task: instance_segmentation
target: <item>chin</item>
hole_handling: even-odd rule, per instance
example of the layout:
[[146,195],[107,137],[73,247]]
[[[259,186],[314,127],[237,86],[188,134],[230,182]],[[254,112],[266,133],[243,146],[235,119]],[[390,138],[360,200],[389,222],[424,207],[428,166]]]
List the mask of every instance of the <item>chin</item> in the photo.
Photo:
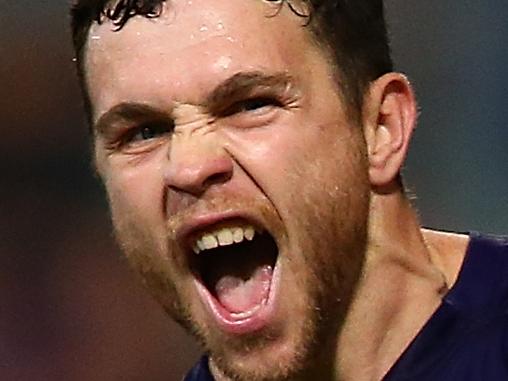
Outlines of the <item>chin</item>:
[[[368,203],[366,198],[351,195],[343,200],[332,192],[318,192],[315,198],[301,205],[298,214],[292,214],[281,220],[273,207],[266,205],[264,199],[258,204],[249,200],[225,198],[210,202],[197,203],[172,219],[165,237],[162,233],[156,234],[145,226],[138,224],[134,213],[126,213],[126,224],[116,223],[118,238],[131,263],[143,277],[146,285],[169,314],[200,341],[212,360],[215,370],[222,378],[241,381],[265,381],[304,380],[321,365],[333,362],[335,342],[349,307],[362,267],[365,250]],[[332,194],[322,200],[321,194]],[[321,203],[319,210],[313,206]]]
[[193,331],[198,333],[198,338],[204,345],[206,352],[210,354],[212,369],[218,379],[245,381],[262,381],[305,380],[316,369],[320,369],[320,364],[333,362],[334,350],[333,352],[334,340],[343,320],[346,307],[343,296],[342,302],[338,302],[333,291],[325,284],[319,284],[319,280],[314,276],[310,279],[295,279],[287,282],[294,285],[289,293],[281,292],[280,299],[273,319],[270,324],[257,331],[241,335],[227,334],[219,329],[211,322]]
[[213,374],[223,376],[227,379],[243,381],[272,381],[295,380],[299,379],[306,373],[308,369],[313,368],[322,347],[316,341],[317,333],[315,327],[303,326],[300,331],[289,337],[272,337],[269,332],[250,338],[245,338],[242,342],[225,340],[215,343],[210,343],[211,366]]

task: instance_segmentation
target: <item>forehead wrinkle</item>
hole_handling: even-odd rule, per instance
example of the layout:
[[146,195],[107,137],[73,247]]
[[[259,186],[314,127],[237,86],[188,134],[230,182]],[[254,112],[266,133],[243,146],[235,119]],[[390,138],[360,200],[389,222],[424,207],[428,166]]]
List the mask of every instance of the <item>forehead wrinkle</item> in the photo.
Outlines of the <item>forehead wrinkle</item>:
[[175,102],[175,105],[173,111],[173,116],[175,124],[175,133],[181,131],[181,127],[185,126],[186,127],[190,125],[211,125],[212,119],[207,113],[205,108],[199,105],[195,105],[186,103]]

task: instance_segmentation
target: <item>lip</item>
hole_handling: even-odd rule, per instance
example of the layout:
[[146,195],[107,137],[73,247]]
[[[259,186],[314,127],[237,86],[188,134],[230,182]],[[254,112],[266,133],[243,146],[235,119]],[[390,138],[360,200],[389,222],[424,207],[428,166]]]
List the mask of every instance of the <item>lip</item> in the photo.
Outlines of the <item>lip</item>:
[[[200,300],[221,331],[227,334],[238,335],[253,333],[268,325],[275,315],[276,305],[276,298],[278,293],[280,280],[280,254],[274,266],[270,288],[267,299],[262,302],[259,307],[250,313],[240,314],[233,314],[224,308],[209,291],[197,274],[193,274],[194,282]],[[225,211],[196,214],[185,220],[175,231],[175,237],[191,258],[196,255],[191,249],[196,236],[201,232],[212,226],[236,221],[250,224],[258,231],[266,231],[275,238],[275,237],[266,224],[255,214],[246,210],[225,210]]]
[[238,221],[251,224],[258,230],[262,231],[267,229],[261,221],[253,214],[245,211],[231,210],[211,213],[204,213],[192,216],[179,226],[175,233],[176,239],[184,249],[192,251],[193,239],[198,233],[207,229],[208,227],[222,223]]
[[262,329],[266,326],[270,324],[274,317],[277,305],[276,301],[280,285],[280,265],[278,259],[275,265],[273,272],[268,298],[257,307],[252,312],[235,315],[230,312],[223,307],[214,296],[212,296],[204,284],[197,278],[194,279],[195,285],[202,301],[209,313],[213,318],[218,326],[224,333],[232,335],[243,335],[253,333]]

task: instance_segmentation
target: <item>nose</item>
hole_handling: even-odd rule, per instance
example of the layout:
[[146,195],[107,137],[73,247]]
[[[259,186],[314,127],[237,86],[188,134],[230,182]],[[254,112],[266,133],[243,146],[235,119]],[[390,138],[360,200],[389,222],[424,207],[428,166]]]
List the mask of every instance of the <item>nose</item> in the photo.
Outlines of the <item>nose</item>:
[[233,175],[233,163],[232,159],[225,150],[214,147],[206,147],[202,145],[191,145],[190,142],[175,142],[171,146],[168,158],[168,165],[165,171],[165,179],[166,185],[174,190],[198,196],[205,192],[209,187],[213,185],[227,182]]

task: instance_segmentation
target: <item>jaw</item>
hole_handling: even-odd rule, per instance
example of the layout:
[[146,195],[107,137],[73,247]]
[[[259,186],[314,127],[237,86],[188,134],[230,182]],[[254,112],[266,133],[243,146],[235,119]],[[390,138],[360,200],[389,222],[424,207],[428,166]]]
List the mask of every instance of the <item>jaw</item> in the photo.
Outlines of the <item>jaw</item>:
[[[283,234],[277,233],[283,229],[271,227],[267,229],[276,237],[277,252],[272,274],[266,274],[269,285],[267,296],[253,308],[242,311],[232,311],[223,307],[212,289],[213,278],[221,278],[220,271],[205,281],[206,276],[190,269],[193,265],[185,270],[182,260],[170,263],[154,246],[152,238],[137,239],[136,249],[129,256],[132,263],[142,274],[148,287],[169,313],[190,331],[194,333],[212,355],[213,360],[224,373],[234,375],[244,375],[246,381],[262,380],[268,374],[283,376],[292,372],[302,372],[302,367],[310,368],[320,350],[338,330],[337,325],[344,313],[345,305],[336,299],[347,299],[346,284],[356,283],[350,280],[343,280],[338,264],[341,260],[339,254],[336,259],[337,263],[330,263],[324,269],[322,260],[314,258],[316,253],[330,251],[330,247],[314,244],[320,240],[310,235],[299,237],[292,242]],[[168,252],[196,257],[190,245],[185,253],[175,242],[174,247],[168,247]],[[198,255],[210,255],[210,264],[205,259],[201,265],[212,266],[214,253],[211,249]],[[133,236],[133,225],[122,234],[122,237]],[[224,256],[223,261],[230,255],[242,254],[238,252],[214,254]],[[329,288],[341,293],[328,295]],[[360,253],[348,253],[348,258]],[[350,267],[352,273],[357,271]]]
[[[276,292],[269,310],[264,310],[270,318],[265,325],[251,331],[225,333],[225,329],[217,329],[216,322],[208,320],[205,341],[218,375],[228,376],[232,379],[247,380],[297,380],[314,379],[327,380],[329,376],[321,373],[331,372],[329,365],[335,362],[336,340],[346,314],[350,292],[341,280],[333,279],[336,274],[320,272],[317,268],[310,268],[308,277],[298,275],[297,266],[293,267],[294,263],[289,252],[281,252],[277,268]],[[339,284],[339,294],[327,293],[327,287],[333,287],[337,291],[333,285]],[[322,368],[327,371],[320,370],[320,365],[326,364]],[[216,376],[218,380],[229,379]],[[312,374],[315,378],[304,378]],[[296,256],[297,252],[291,252]]]
[[[191,237],[202,237],[204,232],[220,231],[225,227],[239,226],[251,223],[256,227],[256,235],[253,240],[234,245],[202,251],[198,254],[192,253],[190,263],[192,271],[192,285],[189,285],[189,295],[192,294],[191,315],[200,339],[220,369],[230,369],[233,362],[237,368],[231,374],[251,374],[257,368],[256,363],[273,364],[275,373],[279,364],[272,361],[275,357],[285,363],[295,357],[294,335],[298,337],[308,335],[300,331],[301,321],[297,319],[288,322],[288,311],[300,316],[307,316],[309,305],[305,296],[297,298],[304,293],[296,291],[299,286],[291,287],[287,284],[295,284],[290,275],[293,271],[290,258],[297,253],[291,253],[287,240],[280,227],[274,227],[273,223],[233,218],[229,220],[214,222],[211,226],[198,227],[198,232],[190,233]],[[224,285],[225,290],[219,290],[222,283],[227,283],[233,278],[233,285]],[[194,246],[192,239],[187,245],[189,248]],[[249,381],[258,379],[249,377]],[[244,281],[241,285],[234,284]]]

